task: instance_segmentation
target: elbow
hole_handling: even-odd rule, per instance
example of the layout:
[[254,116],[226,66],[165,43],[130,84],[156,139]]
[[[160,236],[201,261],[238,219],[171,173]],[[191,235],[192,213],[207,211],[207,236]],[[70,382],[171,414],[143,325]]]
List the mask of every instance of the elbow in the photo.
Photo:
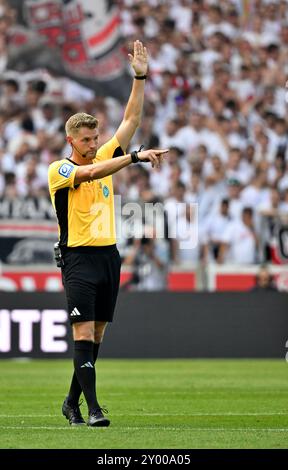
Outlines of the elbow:
[[94,168],[90,168],[88,171],[88,175],[89,181],[94,180],[92,179],[97,179],[97,173],[98,173],[96,169]]
[[81,166],[77,172],[76,173],[74,184],[79,184],[83,182],[90,181],[101,178],[105,176],[106,176],[107,171],[106,173],[102,167],[102,169],[97,167],[96,169],[94,165],[84,165],[86,166]]
[[141,123],[141,117],[139,114],[139,117],[133,120],[133,124],[136,130],[140,125]]
[[103,171],[102,169],[102,172],[100,168],[92,168],[90,169],[89,170],[89,181],[99,179],[105,176],[106,176]]

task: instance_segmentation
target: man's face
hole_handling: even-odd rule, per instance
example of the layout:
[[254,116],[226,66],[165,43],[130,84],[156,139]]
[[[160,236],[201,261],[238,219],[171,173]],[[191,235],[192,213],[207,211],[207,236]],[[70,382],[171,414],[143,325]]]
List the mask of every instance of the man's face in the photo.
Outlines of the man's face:
[[149,257],[151,257],[154,251],[154,243],[153,239],[146,239],[146,240],[143,244],[143,240],[141,244],[143,252]]
[[228,216],[229,210],[229,206],[226,202],[222,202],[220,211],[222,215],[226,216],[227,214]]
[[99,134],[98,129],[90,129],[86,127],[81,127],[78,132],[78,133],[73,136],[74,137],[70,136],[67,138],[68,142],[75,146],[78,151],[88,159],[93,159],[95,156],[97,151]]
[[242,217],[243,222],[246,226],[251,227],[253,226],[253,217],[251,213],[249,212],[243,212]]
[[263,270],[259,272],[258,277],[258,284],[263,287],[265,287],[269,285],[270,281],[270,274],[265,270]]
[[238,198],[240,193],[241,187],[237,185],[232,185],[231,183],[228,188],[229,194],[229,198],[232,199],[236,199]]

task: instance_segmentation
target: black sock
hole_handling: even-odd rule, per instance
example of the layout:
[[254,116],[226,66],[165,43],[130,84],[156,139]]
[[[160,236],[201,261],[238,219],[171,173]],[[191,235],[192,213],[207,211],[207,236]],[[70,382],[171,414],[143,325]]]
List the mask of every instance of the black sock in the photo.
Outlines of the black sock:
[[74,371],[71,382],[70,389],[68,395],[68,403],[72,405],[74,405],[78,404],[80,396],[82,392],[82,390],[77,378],[77,376],[74,369]]
[[96,377],[94,365],[93,353],[94,347],[94,343],[91,341],[74,341],[75,348],[74,357],[74,368],[79,384],[80,385],[86,400],[89,411],[99,407],[96,396]]
[[[74,371],[68,395],[68,401],[71,405],[78,404],[82,391],[82,389],[77,378],[75,371]],[[94,365],[96,361],[98,356],[99,348],[101,343],[98,344],[94,343],[93,348],[93,355]]]
[[93,354],[94,363],[95,365],[98,356],[99,348],[101,343],[94,343]]

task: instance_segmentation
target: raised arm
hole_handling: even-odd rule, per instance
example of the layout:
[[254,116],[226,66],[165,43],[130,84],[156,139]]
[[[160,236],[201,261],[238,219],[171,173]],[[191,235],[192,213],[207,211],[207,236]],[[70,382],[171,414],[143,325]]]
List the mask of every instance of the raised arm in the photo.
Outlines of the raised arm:
[[[137,128],[140,124],[144,100],[144,93],[145,79],[135,79],[134,77],[133,82],[132,90],[125,110],[124,117],[116,133],[116,136],[121,147],[125,152]],[[136,77],[141,77],[146,76],[148,68],[148,59],[147,50],[139,40],[134,42],[134,49],[133,56],[129,54],[129,59],[134,71]]]

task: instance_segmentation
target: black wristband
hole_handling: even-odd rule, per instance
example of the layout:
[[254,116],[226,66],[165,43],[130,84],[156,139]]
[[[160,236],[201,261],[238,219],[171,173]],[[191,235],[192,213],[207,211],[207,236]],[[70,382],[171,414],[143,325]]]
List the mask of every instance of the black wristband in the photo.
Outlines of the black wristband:
[[137,76],[138,75],[134,76],[134,79],[139,80],[145,80],[147,77],[147,75]]
[[131,157],[132,163],[136,163],[140,161],[140,159],[138,157],[138,153],[137,151],[133,151],[130,153]]

